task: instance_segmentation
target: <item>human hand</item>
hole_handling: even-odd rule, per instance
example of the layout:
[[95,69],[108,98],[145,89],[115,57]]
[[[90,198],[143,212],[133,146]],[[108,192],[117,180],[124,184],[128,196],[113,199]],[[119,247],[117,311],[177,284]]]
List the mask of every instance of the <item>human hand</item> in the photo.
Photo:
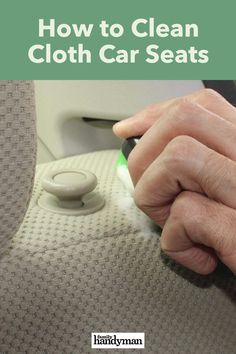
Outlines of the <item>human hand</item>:
[[236,275],[236,109],[221,96],[212,90],[202,90],[191,95],[151,106],[134,116],[115,125],[114,130],[115,134],[123,138],[142,135],[140,141],[130,154],[128,163],[131,176],[135,187],[134,198],[137,206],[159,225],[163,227],[161,242],[162,250],[178,262],[192,270],[201,274],[211,273],[216,267],[219,257]]

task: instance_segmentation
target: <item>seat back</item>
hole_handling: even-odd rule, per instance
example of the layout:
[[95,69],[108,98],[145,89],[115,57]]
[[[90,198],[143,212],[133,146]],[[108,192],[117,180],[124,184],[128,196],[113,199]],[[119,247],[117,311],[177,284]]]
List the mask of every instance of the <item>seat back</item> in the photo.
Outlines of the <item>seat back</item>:
[[35,108],[34,99],[33,82],[27,81],[0,81],[0,182],[0,253],[3,253],[8,245],[11,238],[19,228],[23,220],[30,199],[35,171],[36,138],[35,119]]

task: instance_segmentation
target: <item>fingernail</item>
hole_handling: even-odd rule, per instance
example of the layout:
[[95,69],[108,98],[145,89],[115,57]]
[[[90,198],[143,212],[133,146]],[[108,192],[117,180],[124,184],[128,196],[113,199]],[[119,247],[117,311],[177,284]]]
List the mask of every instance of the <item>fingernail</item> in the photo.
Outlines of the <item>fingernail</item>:
[[119,127],[123,125],[124,123],[124,121],[120,121],[116,123],[115,122],[114,126]]
[[113,125],[113,130],[115,130],[115,131],[120,129],[120,127],[123,127],[125,125],[123,121],[120,121],[116,123]]
[[132,121],[133,117],[131,116],[132,117],[128,117],[116,123],[115,126],[120,127],[126,126],[127,122],[128,122]]

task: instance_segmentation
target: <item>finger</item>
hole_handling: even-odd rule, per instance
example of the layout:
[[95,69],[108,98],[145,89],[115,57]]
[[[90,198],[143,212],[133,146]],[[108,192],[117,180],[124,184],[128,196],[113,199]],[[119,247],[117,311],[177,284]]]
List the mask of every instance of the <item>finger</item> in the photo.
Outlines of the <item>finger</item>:
[[182,100],[188,100],[191,102],[196,103],[202,106],[208,110],[220,116],[231,123],[236,125],[236,111],[235,107],[230,104],[227,100],[214,90],[209,89],[205,89],[193,93],[182,98],[178,98],[156,104],[149,106],[142,111],[137,114],[114,125],[113,130],[116,135],[122,138],[126,138],[130,136],[142,136],[160,117],[167,109],[176,104],[180,104]]
[[131,136],[142,136],[156,121],[160,117],[164,111],[170,107],[177,99],[172,100],[163,102],[158,104],[150,105],[140,112],[131,117],[121,121],[113,125],[113,131],[116,136],[123,138],[127,138]]
[[181,104],[175,105],[168,109],[162,116],[140,140],[130,156],[130,165],[135,184],[149,165],[162,151],[171,140],[180,135],[186,135],[194,138],[212,149],[233,160],[236,160],[236,126],[230,122],[223,119],[219,116],[207,110],[199,105],[186,100],[182,100]]
[[194,271],[201,274],[206,274],[210,273],[216,268],[218,256],[236,275],[236,239],[235,235],[236,225],[236,214],[235,210],[229,208],[199,194],[190,192],[183,192],[175,200],[171,208],[170,215],[163,229],[161,240],[162,250],[177,262]]
[[137,206],[141,209],[153,219],[162,227],[169,215],[171,205],[179,193],[185,190],[203,194],[232,208],[236,208],[236,163],[208,148],[194,139],[185,136],[176,138],[169,143],[163,152],[145,171],[135,187],[134,198]]
[[206,109],[220,116],[224,119],[236,125],[236,108],[231,104],[221,95],[217,92],[211,89],[205,89],[196,92],[188,97],[191,101],[191,102],[196,103],[202,106]]

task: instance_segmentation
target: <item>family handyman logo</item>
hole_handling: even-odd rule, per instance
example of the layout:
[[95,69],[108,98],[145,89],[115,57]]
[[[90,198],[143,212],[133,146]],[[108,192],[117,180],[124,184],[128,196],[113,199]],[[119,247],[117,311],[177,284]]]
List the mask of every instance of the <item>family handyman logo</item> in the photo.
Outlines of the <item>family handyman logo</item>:
[[92,333],[91,336],[91,348],[96,349],[115,349],[113,348],[120,349],[144,349],[145,347],[145,334],[143,333],[124,333],[118,332],[116,333]]

